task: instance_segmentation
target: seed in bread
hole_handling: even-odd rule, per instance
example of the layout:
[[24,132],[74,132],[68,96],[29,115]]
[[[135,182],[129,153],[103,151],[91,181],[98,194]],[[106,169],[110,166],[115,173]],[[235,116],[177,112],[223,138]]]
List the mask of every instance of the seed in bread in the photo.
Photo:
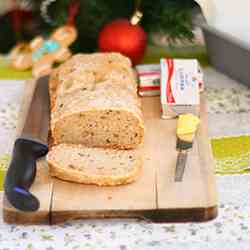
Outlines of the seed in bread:
[[52,116],[51,123],[52,135],[56,144],[65,143],[82,144],[91,147],[103,147],[108,148],[131,149],[135,148],[143,142],[144,132],[144,127],[142,117],[141,104],[136,94],[112,82],[99,83],[93,90],[88,90],[84,89],[79,91],[78,90],[68,95],[64,96],[58,97]]
[[72,181],[85,184],[95,184],[101,186],[111,186],[125,184],[133,182],[139,174],[142,166],[142,159],[139,151],[135,150],[118,150],[94,148],[89,148],[79,145],[61,144],[53,147],[47,155],[47,159],[49,166],[51,175],[67,181]]
[[58,88],[57,95],[63,95],[82,88],[91,89],[97,84],[104,81],[109,80],[125,86],[129,89],[136,91],[137,86],[134,72],[132,69],[130,61],[125,57],[117,53],[95,53],[93,54],[79,54],[73,57],[65,63],[59,67],[58,78],[59,83],[60,87]]

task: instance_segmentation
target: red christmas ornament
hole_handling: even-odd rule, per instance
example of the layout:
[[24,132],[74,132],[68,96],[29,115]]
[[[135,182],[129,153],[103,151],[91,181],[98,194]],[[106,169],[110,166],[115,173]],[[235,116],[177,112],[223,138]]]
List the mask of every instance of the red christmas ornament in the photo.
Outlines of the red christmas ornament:
[[144,54],[146,48],[147,40],[147,36],[145,32],[142,27],[137,24],[132,24],[129,20],[125,19],[117,19],[105,25],[99,34],[98,43],[100,51],[105,52],[119,52],[129,57],[132,61],[134,65],[140,62]]

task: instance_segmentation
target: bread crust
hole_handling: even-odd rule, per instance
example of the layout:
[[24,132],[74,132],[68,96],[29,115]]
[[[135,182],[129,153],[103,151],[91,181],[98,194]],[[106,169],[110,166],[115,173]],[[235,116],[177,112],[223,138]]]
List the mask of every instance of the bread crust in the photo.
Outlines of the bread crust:
[[[62,141],[57,135],[61,125],[65,119],[75,115],[74,114],[82,115],[91,112],[110,110],[124,112],[129,117],[133,117],[137,122],[138,139],[139,143],[116,144],[111,146],[107,144],[100,145],[101,148],[112,151],[134,149],[144,142],[144,126],[141,107],[141,101],[138,97],[136,92],[137,88],[136,79],[135,75],[132,69],[132,65],[129,59],[117,53],[95,53],[93,54],[78,54],[74,56],[69,60],[61,65],[51,73],[49,84],[49,89],[51,108],[51,114],[49,140],[49,153],[47,158],[50,174],[60,179],[67,181],[85,184],[92,184],[100,186],[113,186],[127,184],[136,180],[140,173],[143,163],[142,155],[138,155],[138,159],[132,169],[126,174],[117,175],[89,174],[86,172],[60,165],[51,159],[50,155],[53,150],[53,146],[61,146]],[[78,79],[73,85],[66,89],[65,76],[72,73],[73,81],[75,73],[76,78],[79,72],[73,73],[75,69],[83,67],[90,69],[95,66],[95,63],[99,63],[95,74],[99,74],[101,70],[101,79],[98,75],[97,80],[90,78],[89,82],[87,76],[84,80],[84,68],[82,73],[83,81]],[[110,100],[111,104],[107,104],[108,100],[105,94],[106,91],[112,94],[117,101],[117,105],[112,105],[112,97]],[[77,95],[81,89],[87,89],[87,95],[81,94],[78,102]],[[61,105],[65,99],[65,108],[61,108]],[[103,101],[97,102],[102,95]],[[94,94],[95,91],[99,91],[98,94]],[[125,99],[123,103],[119,101]],[[84,147],[82,144],[78,147]],[[104,61],[102,68],[102,60]],[[110,60],[112,63],[108,65]],[[94,145],[86,145],[90,147]],[[71,80],[69,77],[69,84]]]
[[50,103],[50,107],[52,113],[54,110],[55,105],[56,101],[56,95],[57,89],[59,85],[58,77],[59,71],[58,67],[57,69],[54,69],[51,74],[49,80],[49,89]]
[[[113,108],[112,110],[118,110],[121,112],[125,112],[132,115],[137,119],[138,123],[138,128],[137,139],[138,143],[116,144],[103,144],[101,145],[97,143],[94,145],[87,145],[89,144],[83,142],[82,144],[90,147],[91,146],[104,148],[119,149],[126,149],[124,150],[130,149],[134,149],[144,143],[144,132],[145,128],[141,118],[139,115],[136,115],[129,110],[124,109],[117,109]],[[52,125],[51,125],[53,137],[53,141],[54,145],[57,145],[61,143],[61,139],[56,135],[60,135],[61,124],[65,122],[66,119],[70,119],[71,116],[74,116],[74,113],[64,113],[60,118],[60,119],[54,121]],[[80,114],[86,115],[87,112],[100,112],[101,110],[96,111],[94,110],[89,110],[91,111],[83,112],[79,112],[75,113],[78,115],[82,115]]]
[[[89,89],[86,87],[79,89],[72,90],[71,92],[58,95],[56,91],[61,85],[57,79],[61,68],[59,68],[57,72],[54,72],[54,78],[52,75],[51,84],[51,97],[52,101],[51,120],[51,131],[55,144],[64,143],[80,143],[89,146],[109,148],[128,149],[136,148],[138,146],[143,143],[144,133],[144,127],[141,106],[141,101],[138,96],[135,89],[129,89],[126,84],[112,80],[107,80],[94,85]],[[115,133],[119,133],[121,137],[125,138],[126,134],[126,126],[129,126],[130,133],[127,135],[129,140],[122,139],[119,144],[118,139],[106,144],[100,137],[100,141],[97,137],[98,142],[91,145],[87,139],[85,140],[82,135],[86,133],[86,129],[80,123],[81,117],[86,116],[91,113],[99,114],[103,111],[118,111],[124,115],[123,118],[127,117],[127,120],[121,125],[115,116],[108,116],[113,122],[109,132],[102,134],[110,141],[110,136]],[[95,120],[106,128],[109,123],[110,124],[108,120]],[[66,132],[72,128],[74,132],[75,136],[70,139]],[[94,134],[100,133],[100,126],[95,131],[91,130]],[[118,132],[116,129],[117,126],[121,128]],[[74,126],[74,120],[79,126]],[[73,58],[74,62],[77,59]],[[133,120],[133,123],[129,122]]]
[[[88,174],[85,172],[75,169],[71,169],[65,166],[61,166],[55,162],[51,159],[50,154],[51,154],[53,149],[52,149],[47,156],[47,158],[49,169],[50,175],[66,181],[74,182],[84,184],[91,184],[101,186],[114,186],[128,184],[135,181],[138,177],[139,176],[142,169],[143,161],[141,154],[138,151],[138,157],[132,170],[126,174],[118,176],[110,175],[100,175],[96,174],[94,175]],[[115,153],[116,150],[109,149],[107,150],[114,151]],[[83,147],[79,145],[78,145],[79,148]],[[77,147],[77,145],[74,145],[74,147]]]

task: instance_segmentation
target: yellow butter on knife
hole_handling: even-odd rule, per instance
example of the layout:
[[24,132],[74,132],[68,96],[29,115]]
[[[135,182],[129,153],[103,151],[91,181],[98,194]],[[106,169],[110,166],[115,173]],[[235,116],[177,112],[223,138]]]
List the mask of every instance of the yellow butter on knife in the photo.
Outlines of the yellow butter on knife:
[[177,134],[178,138],[184,141],[192,142],[196,131],[200,122],[200,119],[196,116],[192,114],[184,114],[179,116],[177,124]]

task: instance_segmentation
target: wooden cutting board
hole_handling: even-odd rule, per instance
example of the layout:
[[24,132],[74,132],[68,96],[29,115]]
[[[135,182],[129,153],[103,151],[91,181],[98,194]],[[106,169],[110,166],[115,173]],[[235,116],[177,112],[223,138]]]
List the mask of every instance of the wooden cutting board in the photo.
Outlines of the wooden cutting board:
[[[128,185],[115,187],[99,187],[91,185],[82,185],[63,181],[50,177],[45,159],[40,160],[37,164],[38,171],[36,179],[32,187],[32,192],[39,198],[41,205],[38,211],[30,213],[21,212],[13,208],[4,197],[3,202],[3,213],[4,221],[8,223],[25,224],[49,224],[60,223],[70,219],[91,218],[143,218],[157,222],[177,222],[206,221],[215,218],[217,214],[217,194],[212,153],[207,128],[207,116],[204,103],[204,99],[202,96],[201,124],[197,133],[193,148],[189,155],[183,181],[179,183],[174,183],[174,175],[177,156],[176,148],[176,120],[161,120],[160,115],[160,102],[159,97],[144,97],[142,101],[146,132],[144,145],[142,149],[145,157],[143,170],[138,180],[134,183]],[[18,133],[21,129],[32,97],[34,83],[32,81],[27,83],[19,118]]]

